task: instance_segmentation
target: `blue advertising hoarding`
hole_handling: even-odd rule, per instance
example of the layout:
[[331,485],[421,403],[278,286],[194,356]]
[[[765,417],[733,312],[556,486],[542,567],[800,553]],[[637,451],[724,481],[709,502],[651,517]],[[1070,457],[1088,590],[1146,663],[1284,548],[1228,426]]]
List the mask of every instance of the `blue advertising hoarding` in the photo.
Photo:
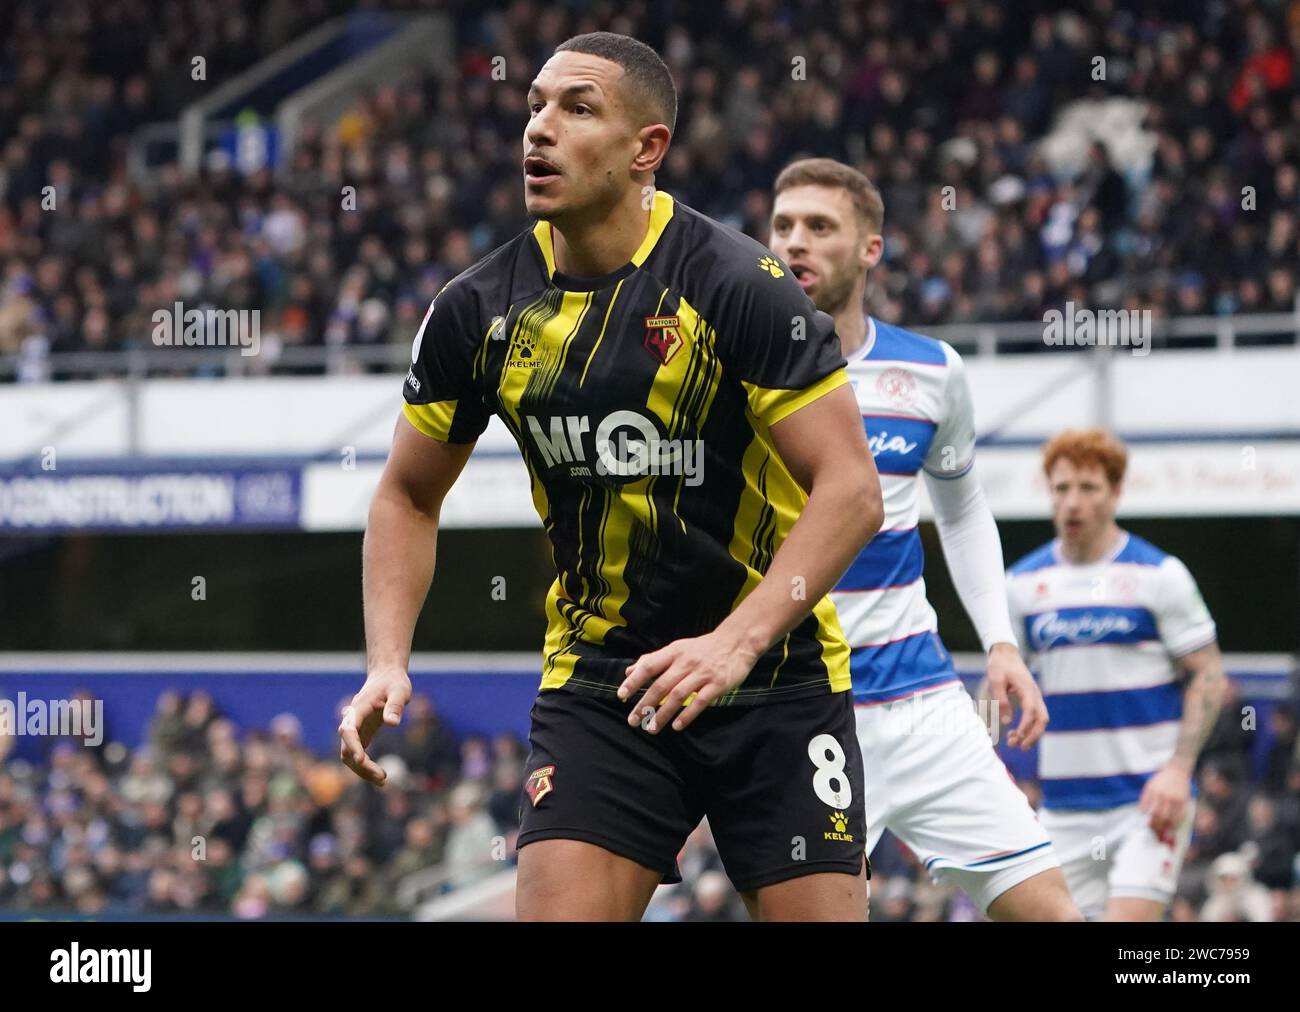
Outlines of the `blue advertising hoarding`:
[[106,531],[127,532],[177,530],[275,530],[299,528],[302,496],[301,468],[284,466],[264,467],[205,465],[196,467],[157,465],[126,468],[88,467],[0,475],[0,531],[11,533],[52,533]]

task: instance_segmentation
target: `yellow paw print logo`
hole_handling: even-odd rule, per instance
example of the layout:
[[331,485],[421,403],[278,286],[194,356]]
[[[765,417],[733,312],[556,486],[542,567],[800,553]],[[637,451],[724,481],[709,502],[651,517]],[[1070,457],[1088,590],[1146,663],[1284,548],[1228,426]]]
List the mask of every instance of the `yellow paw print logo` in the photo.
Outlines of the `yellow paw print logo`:
[[770,256],[764,256],[758,262],[758,267],[762,270],[767,271],[773,278],[780,278],[784,276],[785,272],[779,262],[774,258]]
[[833,824],[835,832],[842,833],[846,831],[847,827],[847,816],[842,812],[838,811],[834,811],[829,817]]

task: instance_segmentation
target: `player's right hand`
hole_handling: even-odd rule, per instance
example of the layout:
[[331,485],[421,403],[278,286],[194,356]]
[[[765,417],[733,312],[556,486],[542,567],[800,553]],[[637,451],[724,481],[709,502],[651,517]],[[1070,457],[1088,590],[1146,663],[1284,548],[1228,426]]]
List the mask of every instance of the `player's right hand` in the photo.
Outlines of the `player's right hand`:
[[1011,721],[1015,703],[1019,704],[1021,719],[1019,725],[1006,736],[1008,745],[1026,750],[1039,739],[1049,723],[1049,715],[1042,693],[1015,646],[1011,644],[999,643],[993,646],[989,653],[986,682],[989,691],[998,704],[1000,721],[1005,728]]
[[344,764],[362,778],[375,785],[382,786],[388,774],[365,752],[375,734],[382,725],[394,727],[399,724],[403,710],[411,696],[411,684],[407,672],[401,668],[390,668],[371,671],[362,688],[343,711],[338,733],[341,741],[340,756]]

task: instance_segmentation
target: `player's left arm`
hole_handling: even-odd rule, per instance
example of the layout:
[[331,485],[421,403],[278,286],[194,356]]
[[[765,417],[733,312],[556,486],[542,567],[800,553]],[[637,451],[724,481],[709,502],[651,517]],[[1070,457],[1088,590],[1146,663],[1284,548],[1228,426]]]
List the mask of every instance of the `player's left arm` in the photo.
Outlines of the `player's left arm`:
[[650,706],[658,708],[645,728],[655,734],[670,721],[675,731],[687,727],[710,703],[742,683],[764,651],[808,616],[883,522],[884,512],[879,480],[831,316],[817,311],[791,274],[755,261],[727,280],[716,310],[720,322],[718,350],[730,379],[743,389],[749,415],[768,435],[780,461],[809,497],[757,585],[713,632],[676,641],[636,659],[618,693],[625,700],[647,685],[642,705],[633,708],[628,723],[640,724]]
[[809,498],[758,586],[718,628],[743,638],[756,658],[774,642],[795,627],[832,588],[861,550],[883,525],[884,511],[879,478],[851,388],[845,383],[778,422],[770,431],[780,457]]
[[1021,657],[1008,609],[1002,552],[997,525],[974,470],[975,431],[973,402],[961,357],[944,343],[948,374],[943,396],[943,414],[926,457],[924,471],[938,533],[951,578],[966,611],[979,636],[987,659],[986,676],[980,688],[997,700],[1001,725],[1009,725],[1016,703],[1022,712],[1019,725],[1007,735],[1008,743],[1026,750],[1038,740],[1048,724],[1048,713],[1041,691]]
[[1152,832],[1164,842],[1173,844],[1175,832],[1186,814],[1196,760],[1218,717],[1227,683],[1214,623],[1190,573],[1180,561],[1170,556],[1162,563],[1160,592],[1155,611],[1161,638],[1186,676],[1183,693],[1183,709],[1174,756],[1145,784],[1138,807],[1148,814]]
[[[808,501],[775,554],[762,580],[712,633],[676,641],[636,660],[618,693],[624,701],[649,682],[644,705],[633,709],[628,723],[642,724],[647,707],[658,704],[658,710],[646,729],[655,734],[671,720],[674,731],[686,728],[712,701],[743,682],[760,656],[778,639],[799,624],[829,591],[883,522],[884,512],[879,479],[850,386],[841,384],[774,424],[770,430],[777,453],[808,496]],[[689,705],[673,718],[689,698]]]
[[1183,712],[1174,755],[1146,784],[1139,801],[1140,810],[1148,813],[1151,829],[1163,842],[1172,843],[1174,835],[1185,815],[1190,799],[1191,781],[1198,756],[1217,720],[1226,686],[1226,677],[1219,647],[1214,643],[1178,658],[1178,667],[1187,674],[1183,694]]

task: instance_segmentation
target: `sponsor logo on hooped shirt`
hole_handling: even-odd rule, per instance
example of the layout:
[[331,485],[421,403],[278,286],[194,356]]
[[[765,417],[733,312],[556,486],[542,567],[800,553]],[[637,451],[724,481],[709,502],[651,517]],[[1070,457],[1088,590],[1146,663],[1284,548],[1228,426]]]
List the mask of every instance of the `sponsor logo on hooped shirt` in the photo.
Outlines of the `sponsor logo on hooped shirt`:
[[1035,645],[1040,649],[1061,643],[1084,645],[1095,643],[1114,633],[1132,633],[1138,628],[1131,618],[1121,614],[1096,615],[1088,613],[1066,618],[1057,612],[1051,611],[1037,617],[1031,625],[1031,637]]
[[886,431],[882,430],[868,436],[868,441],[873,457],[878,457],[884,453],[897,453],[905,456],[917,448],[917,442],[908,440],[902,435],[891,435]]

